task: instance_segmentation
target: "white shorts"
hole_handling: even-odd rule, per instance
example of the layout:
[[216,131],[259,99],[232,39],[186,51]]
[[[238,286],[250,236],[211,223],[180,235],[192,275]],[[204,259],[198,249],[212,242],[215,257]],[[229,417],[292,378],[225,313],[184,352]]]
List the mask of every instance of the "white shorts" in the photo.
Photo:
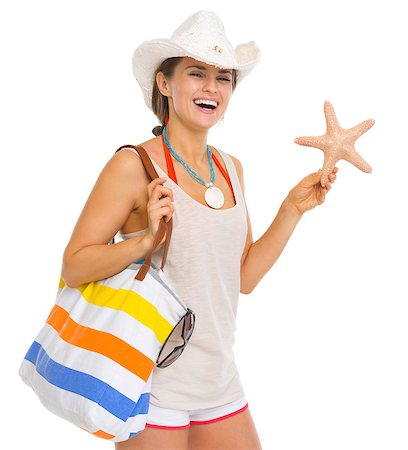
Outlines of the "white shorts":
[[238,400],[216,407],[198,410],[182,410],[161,408],[150,403],[147,418],[146,427],[164,429],[179,429],[188,428],[192,425],[199,425],[212,423],[221,420],[225,419],[241,412],[248,408],[248,404],[245,398],[242,398]]

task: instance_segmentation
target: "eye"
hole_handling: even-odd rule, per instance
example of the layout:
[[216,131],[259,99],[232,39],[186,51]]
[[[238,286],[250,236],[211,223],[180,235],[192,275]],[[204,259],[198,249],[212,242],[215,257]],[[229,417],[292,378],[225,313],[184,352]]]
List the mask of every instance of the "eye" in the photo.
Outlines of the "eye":
[[222,78],[218,78],[223,81],[230,82],[232,81],[232,79],[225,77],[220,77]]
[[202,77],[202,74],[197,72],[190,73],[191,77],[192,76]]

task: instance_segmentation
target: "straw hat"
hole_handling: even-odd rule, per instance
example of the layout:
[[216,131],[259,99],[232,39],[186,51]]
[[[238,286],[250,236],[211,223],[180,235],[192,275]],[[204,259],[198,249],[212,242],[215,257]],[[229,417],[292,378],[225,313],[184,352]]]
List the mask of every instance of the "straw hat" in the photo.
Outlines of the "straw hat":
[[241,44],[234,48],[225,35],[224,25],[215,13],[207,11],[199,11],[189,17],[175,30],[170,39],[164,38],[146,41],[136,48],[132,60],[133,72],[142,90],[145,102],[150,109],[152,109],[151,99],[153,87],[155,80],[155,71],[164,60],[171,57],[183,57],[188,56],[205,63],[227,69],[237,69],[237,84],[252,70],[259,60],[260,52],[254,41]]

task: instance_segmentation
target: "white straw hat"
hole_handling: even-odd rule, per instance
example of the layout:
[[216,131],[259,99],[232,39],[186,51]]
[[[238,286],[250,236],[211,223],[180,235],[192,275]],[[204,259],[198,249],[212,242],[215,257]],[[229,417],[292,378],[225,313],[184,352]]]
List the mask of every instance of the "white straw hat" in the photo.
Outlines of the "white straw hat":
[[188,56],[200,61],[225,69],[236,69],[237,73],[236,83],[240,82],[252,70],[259,60],[260,56],[260,50],[253,41],[241,44],[234,48],[226,37],[223,24],[215,13],[207,11],[199,11],[187,18],[175,31],[169,39],[165,38],[146,41],[136,48],[132,60],[133,72],[142,90],[145,102],[150,109],[152,109],[151,99],[153,87],[155,80],[155,72],[161,63],[167,58]]

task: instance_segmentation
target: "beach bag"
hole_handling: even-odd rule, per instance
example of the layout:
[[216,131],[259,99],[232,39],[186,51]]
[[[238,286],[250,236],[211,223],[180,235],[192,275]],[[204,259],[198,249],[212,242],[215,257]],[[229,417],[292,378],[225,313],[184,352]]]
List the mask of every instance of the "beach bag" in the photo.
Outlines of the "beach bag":
[[[194,328],[194,314],[173,290],[163,271],[169,246],[172,227],[172,217],[166,224],[164,216],[160,222],[153,246],[143,262],[134,262],[117,274],[101,280],[85,283],[75,288],[67,286],[61,276],[54,305],[44,325],[30,347],[20,366],[19,373],[25,383],[31,387],[48,410],[99,437],[118,442],[127,440],[145,429],[154,366],[165,367],[181,354]],[[119,148],[132,147],[138,151],[147,172],[152,180],[158,176],[144,148],[127,145]],[[161,267],[157,268],[151,263],[152,254],[166,235]],[[183,344],[175,348],[168,344],[177,341],[176,331],[179,335],[182,328]],[[162,352],[169,347],[167,356]]]

